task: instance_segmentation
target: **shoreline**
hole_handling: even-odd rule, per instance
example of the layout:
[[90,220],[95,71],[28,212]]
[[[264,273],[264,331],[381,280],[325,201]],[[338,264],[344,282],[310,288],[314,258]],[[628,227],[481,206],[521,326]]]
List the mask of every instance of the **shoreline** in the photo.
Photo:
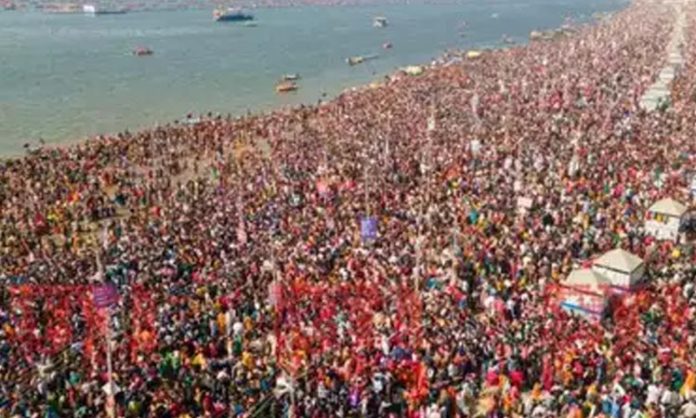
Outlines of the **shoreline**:
[[[696,105],[689,95],[696,84],[696,71],[692,65],[669,88],[675,104],[664,112],[644,112],[637,100],[661,73],[680,32],[678,7],[637,1],[611,18],[584,25],[571,36],[476,54],[463,48],[437,58],[418,76],[391,75],[382,84],[353,86],[320,106],[304,105],[109,136],[2,164],[0,280],[9,284],[0,302],[0,324],[7,337],[0,345],[0,392],[7,395],[0,412],[98,416],[106,404],[109,415],[275,415],[282,410],[298,416],[352,415],[371,416],[579,416],[609,409],[619,415],[651,414],[655,407],[696,411],[696,340],[673,337],[696,334],[696,292],[690,279],[696,272],[696,255],[686,239],[696,238],[696,222],[683,229],[680,220],[696,203],[693,142],[686,126],[696,123]],[[694,8],[690,12],[683,53],[686,63],[696,60]],[[168,97],[164,91],[157,98],[165,111]]]
[[[240,120],[248,117],[263,118],[269,117],[277,113],[291,112],[304,107],[312,107],[329,103],[347,93],[360,93],[370,89],[376,85],[381,85],[387,80],[404,77],[404,69],[409,66],[420,67],[427,71],[431,71],[437,67],[449,65],[446,57],[459,57],[454,59],[471,59],[466,57],[467,51],[476,50],[487,54],[513,48],[528,48],[532,41],[528,36],[523,40],[511,45],[506,45],[499,40],[495,42],[483,42],[468,49],[448,49],[441,51],[429,62],[410,65],[405,65],[371,75],[371,81],[348,85],[341,89],[340,80],[335,80],[334,92],[325,92],[319,93],[317,98],[313,93],[311,98],[291,99],[300,101],[291,104],[273,103],[266,103],[248,107],[246,110],[228,111],[192,111],[188,113],[200,117],[211,113],[216,117],[220,117],[231,120]],[[186,113],[163,121],[147,122],[130,126],[124,126],[112,131],[103,131],[85,136],[75,135],[39,146],[38,140],[22,141],[24,150],[0,152],[0,161],[22,159],[29,155],[28,150],[35,151],[42,148],[46,150],[55,149],[65,149],[100,140],[99,138],[112,138],[124,132],[134,133],[152,131],[160,127],[172,126],[185,119]],[[610,12],[597,12],[583,20],[574,22],[573,27],[580,28],[590,25],[595,25],[606,16],[623,10],[631,4],[627,3]],[[322,5],[313,5],[308,7],[369,7],[374,6],[369,4],[361,5],[326,6]],[[562,21],[552,28],[537,28],[534,30],[553,31],[563,27]],[[283,97],[276,96],[276,100],[280,101]]]

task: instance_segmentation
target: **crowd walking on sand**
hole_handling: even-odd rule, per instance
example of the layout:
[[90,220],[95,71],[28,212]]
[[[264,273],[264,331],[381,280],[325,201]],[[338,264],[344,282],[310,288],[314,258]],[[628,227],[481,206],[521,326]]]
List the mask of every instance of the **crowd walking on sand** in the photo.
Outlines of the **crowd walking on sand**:
[[[610,19],[578,28],[573,36],[483,53],[473,60],[454,52],[416,77],[398,73],[371,87],[345,93],[327,103],[235,118],[208,114],[140,132],[101,137],[66,148],[44,147],[0,166],[0,416],[17,417],[358,417],[696,417],[696,253],[688,242],[659,241],[644,232],[647,206],[664,196],[693,204],[689,184],[696,172],[696,9],[689,5],[637,1]],[[624,299],[623,305],[596,321],[570,314],[553,302],[554,286],[575,268],[616,247],[648,259],[647,286]],[[639,103],[662,69],[678,15],[683,19],[683,42],[676,46],[684,60],[670,86],[670,105],[648,112]],[[108,309],[95,309],[89,288],[106,284],[115,288],[119,299]],[[375,219],[374,237],[361,237],[361,219]]]

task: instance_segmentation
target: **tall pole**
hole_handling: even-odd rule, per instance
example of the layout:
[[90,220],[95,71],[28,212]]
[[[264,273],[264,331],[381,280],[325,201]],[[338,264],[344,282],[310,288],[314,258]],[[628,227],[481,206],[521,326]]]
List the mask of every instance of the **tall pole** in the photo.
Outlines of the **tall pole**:
[[364,199],[366,215],[368,217],[370,216],[369,195],[369,188],[368,165],[368,160],[366,157],[366,160],[364,164]]
[[[430,205],[430,173],[432,138],[432,132],[435,128],[434,110],[431,110],[431,114],[428,119],[427,126],[427,143],[426,152],[421,155],[421,165],[424,171],[423,175],[426,176],[425,182],[425,200],[424,211],[428,212]],[[426,214],[421,211],[420,218],[418,236],[418,260],[417,265],[418,271],[415,278],[414,288],[415,292],[419,292],[420,286],[420,275],[425,273],[425,269],[424,242],[426,238],[423,229],[427,220]],[[425,164],[423,161],[426,154],[427,154],[427,161]]]
[[384,144],[382,154],[382,169],[379,183],[380,193],[380,197],[382,200],[381,204],[385,205],[386,209],[386,202],[385,195],[387,190],[389,173],[391,168],[390,165],[391,160],[390,155],[390,146],[389,135],[388,135],[382,139]]
[[106,338],[107,348],[106,352],[107,356],[107,373],[109,392],[107,402],[107,413],[110,418],[116,418],[115,403],[115,397],[113,379],[112,350],[111,314],[110,308],[107,308],[106,333]]
[[[107,407],[107,415],[111,418],[116,418],[115,403],[115,397],[113,379],[112,345],[111,314],[111,308],[107,306],[106,311],[105,331],[106,345],[107,369],[108,388],[106,409]],[[96,260],[100,278],[103,282],[105,276],[104,273],[104,269],[99,256],[99,248],[96,251]]]
[[290,398],[291,402],[289,414],[289,418],[295,418],[295,382],[294,373],[291,373],[290,378],[291,389],[290,392]]

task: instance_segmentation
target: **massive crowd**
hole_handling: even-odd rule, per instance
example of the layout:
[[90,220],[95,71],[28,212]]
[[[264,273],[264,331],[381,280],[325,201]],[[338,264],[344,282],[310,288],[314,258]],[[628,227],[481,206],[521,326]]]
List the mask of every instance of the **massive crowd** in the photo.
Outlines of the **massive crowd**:
[[[23,158],[3,161],[0,171],[0,417],[106,417],[107,379],[104,321],[109,321],[113,342],[113,377],[117,417],[267,416],[552,417],[696,417],[695,254],[687,243],[655,242],[642,228],[647,206],[662,196],[689,202],[688,182],[696,167],[695,43],[684,45],[686,62],[673,86],[673,106],[649,114],[637,107],[640,97],[662,68],[676,13],[672,5],[636,2],[610,19],[579,29],[573,37],[485,53],[476,59],[453,53],[418,77],[395,74],[376,86],[346,93],[327,103],[239,118],[208,115],[141,132],[98,138],[73,147],[41,149]],[[574,268],[617,246],[649,259],[649,284],[598,322],[561,312],[553,297],[556,284]],[[103,280],[115,284],[121,297],[108,315],[91,307],[90,287]],[[359,220],[369,215],[377,219],[378,237],[362,241]],[[687,40],[694,36],[696,11],[688,9]],[[519,197],[532,202],[522,212]]]

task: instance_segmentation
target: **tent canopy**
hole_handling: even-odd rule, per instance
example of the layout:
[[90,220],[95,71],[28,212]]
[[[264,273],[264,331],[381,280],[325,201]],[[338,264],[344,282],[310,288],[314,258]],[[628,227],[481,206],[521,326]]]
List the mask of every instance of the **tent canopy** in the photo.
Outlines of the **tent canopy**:
[[424,72],[424,71],[423,67],[419,66],[408,66],[404,68],[404,72],[405,72],[409,75],[415,76],[420,75]]
[[658,201],[652,205],[649,209],[650,212],[654,212],[656,213],[663,214],[675,217],[681,217],[687,210],[686,206],[670,198],[666,198]]
[[610,281],[601,274],[591,269],[587,268],[585,269],[577,269],[572,271],[567,278],[563,281],[563,285],[570,287],[579,286],[583,286],[600,287],[604,285],[609,285]]
[[637,256],[630,253],[622,249],[618,248],[606,253],[597,259],[594,264],[600,266],[607,267],[611,269],[630,273],[637,269],[637,268],[643,264],[643,260]]
[[471,50],[467,52],[467,58],[473,59],[474,58],[479,58],[477,57],[481,56],[481,52],[476,50]]

